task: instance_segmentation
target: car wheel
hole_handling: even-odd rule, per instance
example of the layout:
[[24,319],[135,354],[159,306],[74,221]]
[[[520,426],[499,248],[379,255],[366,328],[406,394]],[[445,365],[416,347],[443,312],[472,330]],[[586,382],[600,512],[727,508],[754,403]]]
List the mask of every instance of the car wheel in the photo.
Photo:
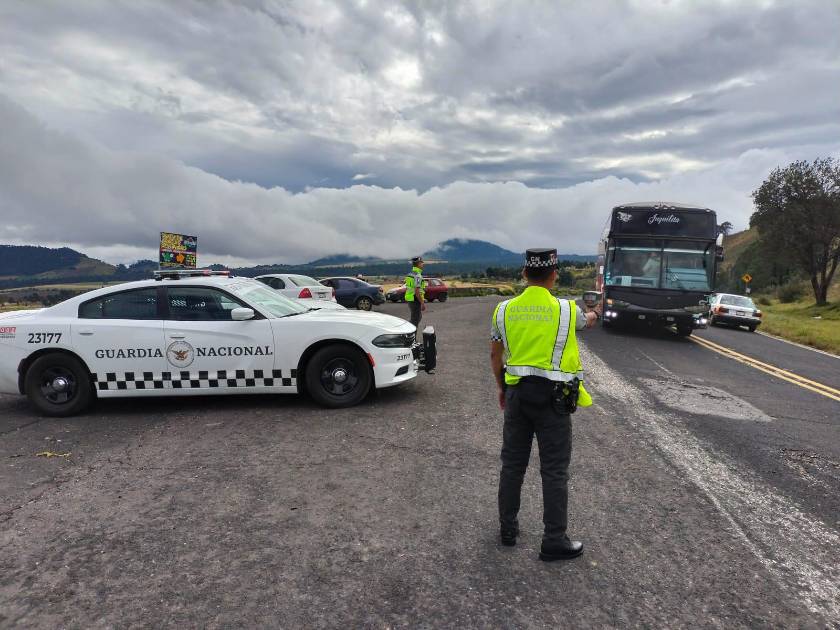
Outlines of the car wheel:
[[755,332],[757,327],[756,325],[749,325],[748,328],[750,332]]
[[717,326],[717,321],[715,317],[713,316],[711,316],[709,320],[709,325],[712,326]]
[[24,391],[31,402],[42,414],[54,417],[67,417],[78,413],[89,405],[93,397],[93,391],[88,370],[79,360],[66,354],[54,353],[38,357],[27,370],[24,382]]
[[357,300],[356,305],[357,309],[365,311],[369,311],[372,310],[373,304],[372,299],[366,296],[362,296]]
[[342,344],[335,344],[318,350],[308,363],[305,373],[307,391],[316,402],[324,406],[332,408],[350,407],[362,401],[368,393],[372,382],[370,367],[364,355],[354,347]]
[[446,293],[442,293],[438,298],[440,302],[445,302],[448,298],[448,294]]

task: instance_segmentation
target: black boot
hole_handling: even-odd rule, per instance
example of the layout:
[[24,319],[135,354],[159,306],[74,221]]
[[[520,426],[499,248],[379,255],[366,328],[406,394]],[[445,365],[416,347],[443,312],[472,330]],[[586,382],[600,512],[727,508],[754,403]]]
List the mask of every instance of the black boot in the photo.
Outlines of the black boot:
[[518,533],[518,529],[508,529],[502,528],[500,531],[500,537],[502,545],[509,546],[515,546],[517,541]]
[[570,559],[578,556],[583,553],[583,543],[579,541],[573,541],[564,536],[560,541],[548,543],[543,542],[539,556],[540,559],[547,562],[566,559]]

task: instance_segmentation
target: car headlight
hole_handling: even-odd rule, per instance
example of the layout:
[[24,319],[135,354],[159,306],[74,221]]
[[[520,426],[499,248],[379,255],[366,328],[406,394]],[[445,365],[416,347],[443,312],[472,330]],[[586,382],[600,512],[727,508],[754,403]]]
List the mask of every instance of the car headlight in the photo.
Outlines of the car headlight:
[[415,337],[415,333],[406,333],[404,334],[387,334],[381,335],[375,338],[372,343],[376,346],[382,348],[410,348],[414,343]]

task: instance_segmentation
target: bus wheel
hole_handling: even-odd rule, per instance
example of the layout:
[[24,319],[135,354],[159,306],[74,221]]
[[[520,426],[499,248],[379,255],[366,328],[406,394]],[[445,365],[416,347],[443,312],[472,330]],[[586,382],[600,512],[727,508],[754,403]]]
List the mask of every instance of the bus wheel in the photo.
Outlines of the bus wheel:
[[693,330],[691,326],[677,325],[677,331],[678,335],[682,336],[687,337],[691,335]]

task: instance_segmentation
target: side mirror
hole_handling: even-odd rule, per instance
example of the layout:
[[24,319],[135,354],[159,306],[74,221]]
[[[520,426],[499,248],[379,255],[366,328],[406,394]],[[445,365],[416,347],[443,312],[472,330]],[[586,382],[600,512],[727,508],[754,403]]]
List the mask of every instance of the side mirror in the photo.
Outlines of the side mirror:
[[587,291],[583,293],[583,302],[588,308],[592,308],[601,302],[601,293],[597,291]]
[[235,308],[231,311],[231,316],[232,320],[237,321],[243,321],[253,319],[255,316],[255,312],[252,308],[239,307]]
[[716,246],[715,254],[715,258],[717,262],[721,262],[724,261],[724,250],[722,246]]

